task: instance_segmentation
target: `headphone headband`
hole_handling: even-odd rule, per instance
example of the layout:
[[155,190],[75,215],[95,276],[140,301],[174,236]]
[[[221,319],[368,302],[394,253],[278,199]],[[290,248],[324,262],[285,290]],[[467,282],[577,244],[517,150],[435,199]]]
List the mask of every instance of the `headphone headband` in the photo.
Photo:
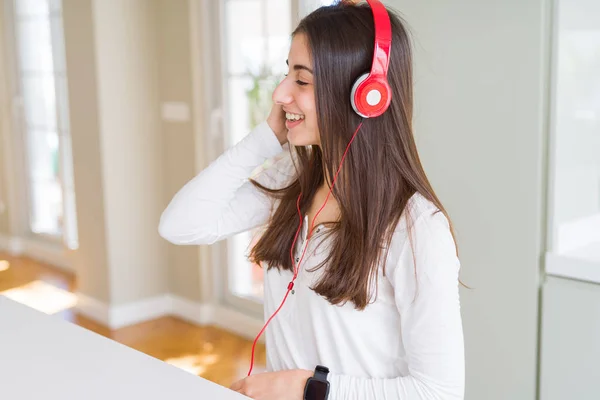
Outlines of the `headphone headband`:
[[389,64],[389,58],[392,36],[391,25],[388,13],[384,5],[378,0],[367,0],[367,1],[373,12],[375,31],[375,41],[373,61],[371,73],[387,77],[387,73]]
[[391,23],[389,15],[384,5],[378,0],[366,0],[373,13],[375,36],[374,51],[371,71],[360,76],[355,82],[351,91],[351,104],[355,112],[360,116],[364,118],[370,118],[380,116],[386,111],[390,104],[392,96],[391,89],[387,81],[387,76],[390,58],[392,35]]

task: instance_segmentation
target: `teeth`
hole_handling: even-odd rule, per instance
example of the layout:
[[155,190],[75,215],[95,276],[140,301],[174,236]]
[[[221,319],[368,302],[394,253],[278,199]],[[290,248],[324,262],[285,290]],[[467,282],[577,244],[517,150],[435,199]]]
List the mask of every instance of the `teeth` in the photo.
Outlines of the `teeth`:
[[286,113],[286,119],[295,121],[296,120],[304,119],[304,115],[288,113]]

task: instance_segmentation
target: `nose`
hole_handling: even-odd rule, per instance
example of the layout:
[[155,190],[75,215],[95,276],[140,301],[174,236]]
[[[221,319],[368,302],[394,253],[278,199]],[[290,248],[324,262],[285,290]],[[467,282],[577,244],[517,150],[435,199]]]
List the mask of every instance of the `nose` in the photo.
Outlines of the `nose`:
[[272,99],[275,104],[284,105],[290,105],[293,101],[293,95],[287,82],[288,80],[286,76],[279,84],[275,89],[272,95]]

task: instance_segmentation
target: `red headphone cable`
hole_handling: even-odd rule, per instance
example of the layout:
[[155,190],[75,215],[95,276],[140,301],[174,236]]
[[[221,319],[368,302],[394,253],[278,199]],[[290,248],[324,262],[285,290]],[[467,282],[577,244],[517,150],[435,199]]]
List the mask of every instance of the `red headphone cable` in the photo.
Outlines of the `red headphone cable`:
[[296,265],[294,261],[293,253],[298,235],[302,226],[302,214],[300,208],[300,201],[302,194],[301,192],[297,201],[297,208],[300,222],[290,251],[290,255],[294,269],[294,273],[292,279],[288,285],[287,291],[281,303],[277,309],[267,321],[253,342],[250,368],[247,376],[250,376],[253,368],[255,351],[255,347],[258,340],[268,325],[283,306],[290,292],[293,288],[295,279],[297,278],[299,271],[299,266],[302,262],[305,252],[307,248],[308,240],[312,237],[312,233],[314,229],[314,223],[318,216],[325,206],[333,189],[345,158],[351,145],[360,129],[363,123],[362,119],[347,146],[329,191],[323,204],[316,214],[312,222],[310,230],[307,237],[301,257]]

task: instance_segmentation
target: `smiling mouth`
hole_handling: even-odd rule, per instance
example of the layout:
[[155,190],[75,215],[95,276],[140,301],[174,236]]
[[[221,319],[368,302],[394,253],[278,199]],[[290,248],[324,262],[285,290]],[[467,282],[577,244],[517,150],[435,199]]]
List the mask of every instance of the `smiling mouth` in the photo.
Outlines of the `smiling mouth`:
[[305,120],[303,119],[295,120],[291,120],[287,119],[285,123],[287,129],[290,130],[299,125]]
[[301,114],[297,114],[286,112],[286,120],[289,121],[294,122],[300,120],[304,120],[305,116]]

